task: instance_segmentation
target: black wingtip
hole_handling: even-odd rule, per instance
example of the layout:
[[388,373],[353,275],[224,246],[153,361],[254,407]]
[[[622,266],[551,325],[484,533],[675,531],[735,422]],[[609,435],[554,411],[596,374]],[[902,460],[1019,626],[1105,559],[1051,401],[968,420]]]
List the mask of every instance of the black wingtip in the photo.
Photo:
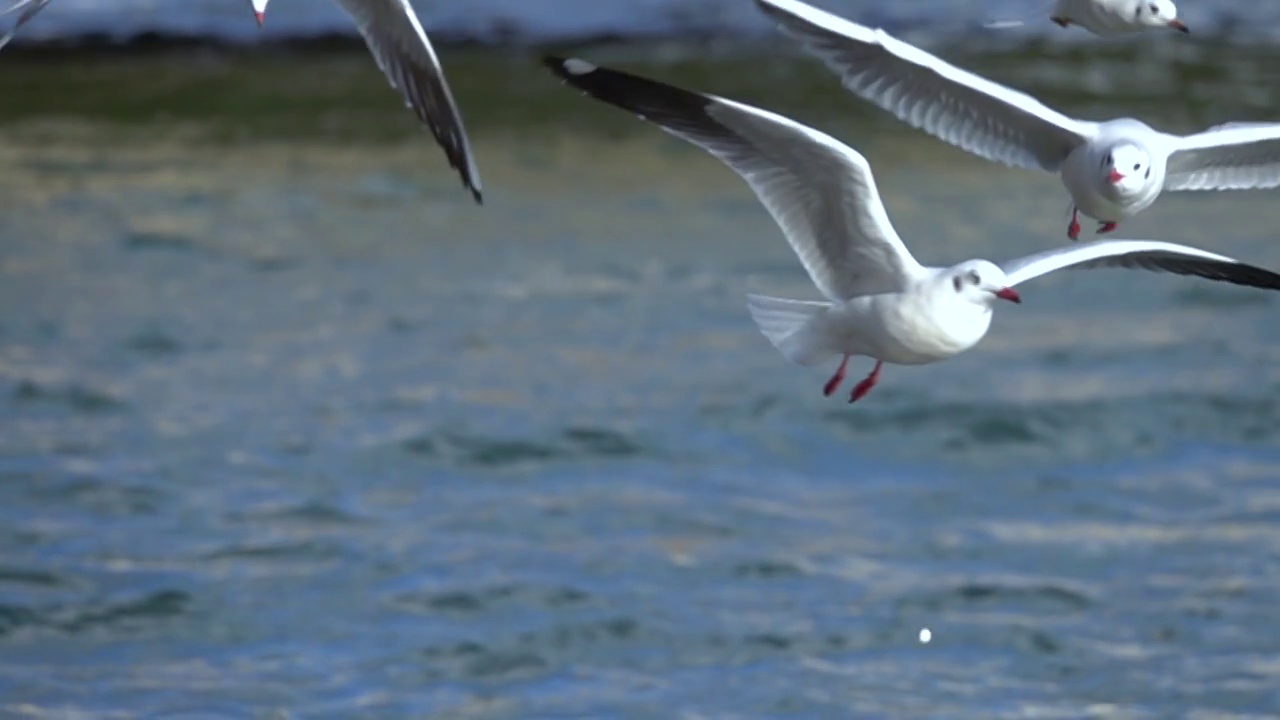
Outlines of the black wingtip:
[[470,165],[465,157],[457,158],[446,152],[446,156],[449,161],[450,165],[457,173],[463,187],[472,197],[476,204],[483,205],[482,192],[475,181],[472,172],[469,171]]
[[715,98],[655,80],[614,69],[595,65],[585,60],[548,55],[543,58],[543,63],[567,85],[597,100],[617,107],[670,130],[685,132],[695,131],[721,133],[726,131],[719,123],[708,115],[708,108],[716,102]]
[[545,55],[542,60],[543,64],[552,70],[555,74],[559,75],[563,70],[563,66],[565,59],[559,56],[551,55]]

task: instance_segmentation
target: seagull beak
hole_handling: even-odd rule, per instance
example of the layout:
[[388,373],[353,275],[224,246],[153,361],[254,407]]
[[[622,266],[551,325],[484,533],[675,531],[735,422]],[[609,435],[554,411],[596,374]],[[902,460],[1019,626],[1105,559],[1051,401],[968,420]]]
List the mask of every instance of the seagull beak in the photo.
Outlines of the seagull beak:
[[254,13],[256,21],[259,27],[263,27],[265,20],[265,13],[260,11],[255,11]]
[[1019,304],[1022,302],[1018,293],[1010,287],[1006,287],[994,292],[994,295],[998,298]]
[[1125,178],[1125,176],[1117,171],[1113,168],[1108,174],[1107,179],[1110,183],[1115,184],[1119,182]]
[[1175,19],[1168,22],[1168,26],[1177,30],[1183,33],[1190,33],[1189,29],[1184,23],[1179,20]]

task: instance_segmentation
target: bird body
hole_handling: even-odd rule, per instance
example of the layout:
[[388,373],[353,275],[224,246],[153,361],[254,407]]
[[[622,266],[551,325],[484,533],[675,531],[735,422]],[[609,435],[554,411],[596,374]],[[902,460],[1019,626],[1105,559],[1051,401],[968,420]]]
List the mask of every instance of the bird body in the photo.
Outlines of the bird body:
[[1167,157],[1162,153],[1149,150],[1147,144],[1155,140],[1159,134],[1144,123],[1131,119],[1120,119],[1098,124],[1093,138],[1070,151],[1063,160],[1059,174],[1076,207],[1090,217],[1112,222],[1133,217],[1153,204],[1161,194],[1167,170]]
[[1103,37],[1135,33],[1155,29],[1173,29],[1186,33],[1188,27],[1178,19],[1176,6],[1169,0],[1056,0],[1051,16],[1053,21],[1063,27],[1077,25],[1095,34]]
[[[824,304],[804,321],[812,324],[814,350],[798,354],[806,358],[815,356],[818,347],[824,351],[822,359],[835,354],[862,355],[901,365],[926,364],[949,358],[973,347],[982,339],[990,325],[992,313],[990,305],[984,302],[968,303],[952,303],[954,293],[945,268],[929,268],[901,291],[854,297],[843,301]],[[758,295],[749,295],[749,308],[758,324],[766,308],[776,307],[768,302],[781,299]],[[997,284],[1004,273],[992,273],[992,282]]]

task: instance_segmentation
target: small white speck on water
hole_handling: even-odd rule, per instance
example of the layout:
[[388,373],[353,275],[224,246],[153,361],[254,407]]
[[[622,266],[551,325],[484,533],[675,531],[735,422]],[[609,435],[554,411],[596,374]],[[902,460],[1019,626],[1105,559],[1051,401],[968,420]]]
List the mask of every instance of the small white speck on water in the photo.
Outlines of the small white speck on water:
[[922,628],[919,633],[919,642],[922,644],[928,644],[931,640],[932,634],[929,628]]

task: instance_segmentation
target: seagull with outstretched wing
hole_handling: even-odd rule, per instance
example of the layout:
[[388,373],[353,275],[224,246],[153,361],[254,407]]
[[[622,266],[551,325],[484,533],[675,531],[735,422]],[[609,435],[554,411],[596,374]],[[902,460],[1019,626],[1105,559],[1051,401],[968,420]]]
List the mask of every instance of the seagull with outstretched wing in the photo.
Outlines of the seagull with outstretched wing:
[[973,259],[948,267],[929,267],[918,263],[890,222],[867,160],[858,152],[823,133],[776,114],[713,95],[702,94],[580,60],[549,57],[544,62],[562,81],[595,99],[631,112],[713,155],[743,178],[776,222],[825,301],[811,302],[749,294],[747,307],[762,333],[787,359],[807,367],[840,356],[839,367],[823,389],[830,396],[843,380],[849,358],[856,355],[876,359],[873,371],[853,388],[849,402],[859,400],[878,382],[883,363],[924,364],[950,358],[976,345],[987,333],[996,301],[1021,302],[1016,285],[1059,269],[1115,267],[1152,270],[1280,291],[1280,274],[1189,246],[1150,240],[1111,240],[1070,245],[1000,264]]

